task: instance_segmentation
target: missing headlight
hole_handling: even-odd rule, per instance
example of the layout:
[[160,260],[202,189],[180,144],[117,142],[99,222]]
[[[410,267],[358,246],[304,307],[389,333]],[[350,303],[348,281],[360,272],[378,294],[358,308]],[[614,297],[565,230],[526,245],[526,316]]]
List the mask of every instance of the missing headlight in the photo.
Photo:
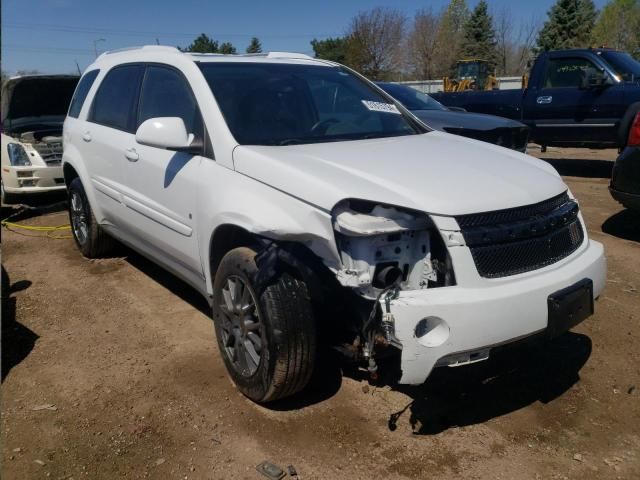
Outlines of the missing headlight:
[[340,251],[344,268],[339,274],[339,279],[345,285],[358,288],[365,297],[374,298],[379,290],[388,287],[390,282],[398,285],[402,290],[415,290],[454,284],[451,263],[441,237],[427,214],[391,206],[357,200],[348,200],[337,205],[333,213],[333,220],[337,243]]

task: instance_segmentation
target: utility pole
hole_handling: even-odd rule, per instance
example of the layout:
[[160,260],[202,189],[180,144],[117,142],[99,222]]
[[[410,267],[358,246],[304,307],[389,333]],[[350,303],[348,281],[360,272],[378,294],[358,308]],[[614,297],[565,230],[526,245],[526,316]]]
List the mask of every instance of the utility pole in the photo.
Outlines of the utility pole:
[[98,57],[98,53],[97,46],[98,42],[106,42],[106,39],[102,38],[98,39],[93,40],[94,50],[95,55],[96,59]]

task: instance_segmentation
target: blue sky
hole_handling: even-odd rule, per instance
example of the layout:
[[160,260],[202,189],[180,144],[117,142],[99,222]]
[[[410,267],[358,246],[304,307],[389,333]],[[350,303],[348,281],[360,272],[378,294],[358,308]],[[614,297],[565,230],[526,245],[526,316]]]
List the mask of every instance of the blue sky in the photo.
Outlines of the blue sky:
[[[310,39],[343,34],[353,15],[359,11],[378,6],[396,7],[410,17],[420,8],[432,8],[439,11],[449,0],[418,0],[374,1],[356,0],[282,1],[228,0],[220,2],[209,0],[99,0],[2,0],[2,69],[11,73],[25,69],[34,69],[48,73],[64,73],[76,71],[76,61],[82,70],[94,59],[94,44],[100,50],[155,43],[157,38],[162,45],[186,45],[201,31],[219,40],[232,42],[239,51],[244,51],[252,35],[259,37],[265,50],[279,50],[311,53]],[[533,18],[544,20],[547,11],[555,0],[489,0],[490,8],[497,11],[508,5],[516,21],[526,21]],[[595,0],[596,6],[600,7],[607,1]],[[478,0],[467,0],[469,5],[474,6]]]

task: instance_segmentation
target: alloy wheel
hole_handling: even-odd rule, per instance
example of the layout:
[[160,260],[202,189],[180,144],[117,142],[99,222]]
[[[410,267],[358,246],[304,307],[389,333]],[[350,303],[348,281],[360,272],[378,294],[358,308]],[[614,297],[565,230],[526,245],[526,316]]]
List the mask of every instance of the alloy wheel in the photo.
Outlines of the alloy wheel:
[[79,193],[74,191],[71,195],[70,204],[71,220],[73,232],[78,242],[82,245],[86,242],[88,235],[88,226],[87,217],[82,198]]
[[256,372],[260,364],[263,345],[263,327],[257,307],[257,301],[251,288],[243,278],[233,275],[227,278],[222,291],[223,301],[220,305],[221,316],[222,343],[224,347],[225,353],[236,371],[244,377],[252,377]]

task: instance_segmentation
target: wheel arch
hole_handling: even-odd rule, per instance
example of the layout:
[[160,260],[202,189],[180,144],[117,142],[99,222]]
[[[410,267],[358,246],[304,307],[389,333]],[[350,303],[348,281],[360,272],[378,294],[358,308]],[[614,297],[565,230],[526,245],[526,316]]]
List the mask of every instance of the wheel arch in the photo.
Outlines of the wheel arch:
[[257,235],[238,225],[230,223],[225,223],[216,227],[212,233],[210,238],[208,252],[208,263],[210,270],[212,283],[221,261],[225,254],[231,250],[238,247],[245,246],[249,247],[259,245],[260,241]]
[[70,184],[74,179],[79,177],[79,175],[75,168],[69,163],[65,162],[63,166],[63,175],[66,186],[68,190]]

